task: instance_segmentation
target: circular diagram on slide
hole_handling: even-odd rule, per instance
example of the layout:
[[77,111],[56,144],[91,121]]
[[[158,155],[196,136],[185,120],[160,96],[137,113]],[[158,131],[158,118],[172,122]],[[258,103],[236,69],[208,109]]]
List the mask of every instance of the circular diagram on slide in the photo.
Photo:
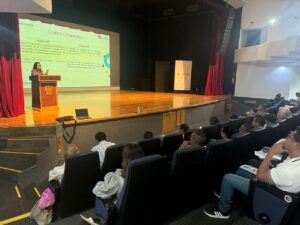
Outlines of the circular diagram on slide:
[[109,53],[105,55],[104,56],[104,63],[105,67],[110,68],[110,53]]

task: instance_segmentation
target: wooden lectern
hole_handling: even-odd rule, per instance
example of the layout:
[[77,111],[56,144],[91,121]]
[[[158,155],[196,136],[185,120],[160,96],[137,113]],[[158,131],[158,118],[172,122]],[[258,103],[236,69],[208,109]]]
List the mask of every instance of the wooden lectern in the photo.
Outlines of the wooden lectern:
[[32,81],[32,105],[33,109],[37,109],[38,110],[42,109],[46,107],[57,107],[58,102],[57,85],[57,81],[61,81],[61,76],[57,75],[46,76],[44,75],[39,75],[37,76],[30,76],[30,80]]

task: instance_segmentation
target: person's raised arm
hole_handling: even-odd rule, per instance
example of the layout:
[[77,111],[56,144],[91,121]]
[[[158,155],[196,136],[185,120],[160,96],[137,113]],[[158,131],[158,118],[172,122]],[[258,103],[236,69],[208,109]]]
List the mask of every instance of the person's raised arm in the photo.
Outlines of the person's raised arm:
[[265,158],[260,165],[257,172],[257,178],[258,180],[268,184],[273,184],[269,174],[270,172],[270,168],[269,170],[270,163],[274,155],[283,153],[284,151],[284,150],[283,146],[285,141],[283,140],[281,140],[273,145],[269,150]]

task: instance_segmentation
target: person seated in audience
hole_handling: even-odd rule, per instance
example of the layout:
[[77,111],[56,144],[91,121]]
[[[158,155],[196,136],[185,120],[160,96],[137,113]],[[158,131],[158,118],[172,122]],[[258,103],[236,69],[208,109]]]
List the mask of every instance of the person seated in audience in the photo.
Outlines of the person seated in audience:
[[190,135],[187,135],[187,133],[189,130],[189,126],[186,124],[181,124],[179,128],[179,132],[182,136],[183,140],[190,140]]
[[98,197],[107,202],[109,202],[113,203],[118,197],[122,189],[125,179],[126,170],[128,166],[129,163],[133,160],[140,158],[144,156],[144,152],[138,144],[128,144],[123,148],[122,155],[122,168],[118,168],[115,172],[110,172],[106,174],[103,181],[99,181],[96,185],[93,190],[93,193]]
[[247,123],[243,123],[239,128],[239,132],[231,136],[232,138],[236,136],[245,134],[250,132],[253,128],[253,127],[250,123],[246,122]]
[[279,121],[284,119],[286,118],[291,114],[290,109],[289,107],[285,106],[284,107],[280,107],[277,113],[277,120],[279,120]]
[[70,144],[67,148],[67,153],[66,151],[65,155],[61,154],[59,160],[56,165],[53,169],[49,171],[49,178],[48,180],[49,182],[54,181],[59,181],[57,182],[61,183],[64,173],[65,167],[65,160],[68,158],[75,157],[73,156],[79,155],[80,151],[78,147],[74,144]]
[[232,114],[229,119],[231,120],[235,120],[239,118],[236,114]]
[[231,137],[235,132],[234,133],[234,128],[230,127],[232,126],[227,125],[223,127],[222,126],[220,133],[221,139],[222,139],[226,140],[231,138]]
[[[284,141],[278,141],[271,147],[267,153],[267,155],[258,168],[256,178],[260,181],[275,186],[280,190],[292,193],[296,193],[300,192],[300,127],[298,127],[296,131],[292,131]],[[220,199],[216,207],[209,209],[204,209],[203,212],[209,217],[221,219],[230,219],[232,197],[235,191],[238,191],[246,195],[249,193],[250,179],[234,174],[226,174],[223,178],[221,186],[221,190]],[[288,157],[274,168],[270,168],[269,166],[274,155],[283,153],[287,151]]]
[[153,133],[150,131],[146,131],[143,136],[144,139],[152,139],[153,137]]
[[97,134],[96,132],[95,138],[99,143],[90,150],[93,152],[98,152],[99,154],[100,168],[102,168],[103,163],[105,156],[106,149],[111,146],[115,145],[115,143],[109,142],[108,142],[106,138],[106,134],[103,132],[98,132]]
[[296,99],[295,99],[297,106],[300,106],[300,94],[298,91],[296,94]]
[[216,125],[220,122],[218,118],[214,116],[215,117],[211,117],[209,120],[210,125]]
[[256,130],[262,128],[264,128],[266,121],[264,117],[262,116],[257,115],[252,121],[251,126],[252,124],[253,128],[252,130]]
[[276,115],[272,114],[266,114],[264,117],[266,121],[266,127],[270,127],[272,126],[276,123],[277,119]]
[[274,99],[274,102],[277,103],[281,101],[282,99],[282,97],[280,93],[276,94],[276,95]]
[[199,129],[192,133],[190,141],[186,140],[185,139],[180,147],[180,149],[182,149],[191,146],[197,145],[202,147],[206,145],[207,141],[207,137],[204,131]]

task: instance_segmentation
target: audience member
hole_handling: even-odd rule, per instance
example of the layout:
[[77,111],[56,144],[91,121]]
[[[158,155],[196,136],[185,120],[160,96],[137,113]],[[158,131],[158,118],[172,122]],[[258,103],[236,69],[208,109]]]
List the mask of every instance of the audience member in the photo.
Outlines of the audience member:
[[143,151],[138,144],[128,144],[123,148],[122,155],[122,168],[117,169],[115,172],[110,172],[106,174],[103,181],[99,181],[96,185],[93,190],[93,193],[98,197],[99,197],[105,201],[114,202],[118,197],[122,189],[124,182],[126,170],[128,166],[129,163],[133,160],[140,158],[144,156],[144,152]]
[[277,103],[281,101],[282,99],[281,94],[280,93],[276,94],[276,95],[274,99],[274,102]]
[[266,121],[266,126],[269,127],[270,127],[275,124],[277,119],[276,115],[272,114],[266,114],[264,117]]
[[254,130],[257,129],[263,128],[265,125],[266,121],[264,117],[259,115],[258,115],[253,119],[251,124],[252,124]]
[[106,149],[111,146],[115,145],[115,143],[109,142],[108,142],[106,138],[106,134],[103,132],[98,132],[97,134],[96,132],[95,138],[99,143],[90,150],[94,152],[96,152],[96,150],[99,154],[100,168],[102,168],[103,163],[105,156]]
[[191,146],[197,145],[202,147],[203,145],[204,147],[207,142],[207,137],[204,131],[199,129],[192,133],[190,141],[187,140],[183,141],[182,146],[181,144],[180,149]]
[[282,120],[286,118],[291,114],[290,109],[289,107],[285,106],[284,107],[280,107],[277,113],[277,118],[278,120]]
[[48,182],[57,180],[60,184],[61,182],[64,174],[65,166],[65,160],[68,158],[73,157],[79,154],[80,152],[79,148],[75,144],[71,144],[67,146],[67,152],[63,155],[60,156],[59,160],[56,165],[53,169],[49,171],[49,177]]
[[239,134],[244,134],[250,132],[253,128],[253,126],[249,123],[244,123],[240,126],[239,130]]
[[[287,192],[294,193],[298,193],[300,189],[300,128],[298,127],[297,131],[292,131],[286,139],[285,141],[280,141],[274,144],[269,150],[265,158],[260,165],[258,169],[256,177],[260,181],[268,184],[273,185],[282,190]],[[250,179],[234,174],[228,174],[223,177],[221,187],[221,191],[220,198],[219,202],[217,206],[211,209],[204,209],[203,212],[208,216],[213,218],[226,219],[230,218],[232,198],[234,191],[238,191],[248,196],[250,184]],[[269,169],[269,165],[274,155],[283,153],[288,152],[288,158],[274,168]]]
[[181,124],[179,128],[179,132],[182,136],[183,140],[190,140],[191,136],[186,133],[189,131],[189,126],[186,124]]
[[230,116],[230,120],[234,120],[240,118],[235,114],[233,114]]
[[153,137],[153,133],[150,131],[146,131],[143,136],[144,139],[152,139]]
[[210,125],[216,125],[220,122],[218,118],[214,116],[210,118],[209,121]]

